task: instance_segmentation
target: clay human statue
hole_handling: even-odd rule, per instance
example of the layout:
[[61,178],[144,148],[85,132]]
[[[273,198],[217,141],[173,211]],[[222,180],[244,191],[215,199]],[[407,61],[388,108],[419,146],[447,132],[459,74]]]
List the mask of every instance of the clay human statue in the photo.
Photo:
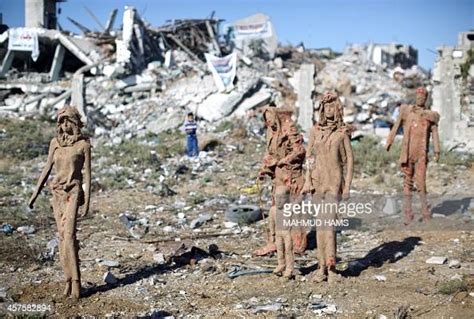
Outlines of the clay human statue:
[[[291,110],[283,108],[267,107],[264,111],[263,115],[267,131],[267,141],[266,152],[261,169],[259,173],[259,178],[263,178],[268,175],[272,180],[272,206],[269,213],[269,232],[266,246],[254,251],[254,255],[262,256],[276,251],[275,238],[275,230],[277,209],[275,205],[275,193],[278,187],[288,188],[291,200],[298,200],[304,181],[302,169],[304,161],[305,151],[302,142],[301,136],[298,132],[291,117]],[[292,230],[292,238],[295,252],[300,253],[304,252],[307,244],[305,231]]]
[[426,173],[428,162],[428,152],[430,141],[430,135],[433,139],[434,157],[435,162],[439,161],[440,151],[439,136],[438,131],[439,113],[426,109],[425,105],[428,95],[427,90],[423,87],[419,87],[416,91],[416,101],[415,105],[401,105],[400,110],[400,114],[393,126],[386,142],[386,150],[389,151],[399,127],[403,127],[403,137],[400,158],[401,171],[404,173],[404,184],[403,188],[404,198],[404,222],[407,226],[414,218],[412,207],[412,192],[415,185],[420,196],[422,214],[423,220],[428,221],[432,217],[426,196],[427,192],[426,187]]
[[[324,205],[324,203],[338,203],[341,199],[348,199],[353,175],[353,154],[350,139],[350,129],[343,121],[343,108],[336,93],[324,93],[320,103],[319,121],[311,128],[307,150],[308,172],[305,179],[303,193],[312,193],[314,203]],[[326,210],[318,216],[323,222],[323,227],[317,227],[317,252],[319,268],[312,279],[315,282],[329,281],[327,282],[337,282],[341,277],[336,273],[336,256],[337,248],[335,227],[333,222],[337,217],[337,211],[332,210],[332,205],[330,211]]]
[[[58,111],[57,128],[57,136],[51,140],[46,164],[39,179],[36,187],[29,201],[29,207],[33,208],[34,203],[46,183],[54,166],[55,174],[49,185],[53,196],[51,202],[59,234],[59,249],[60,261],[64,271],[66,285],[63,296],[79,299],[81,286],[78,251],[79,247],[76,237],[76,220],[79,213],[82,218],[88,213],[90,200],[91,170],[91,150],[90,141],[81,134],[82,123],[80,115],[76,108],[70,106],[66,106]],[[84,182],[85,190],[81,187]],[[83,210],[78,212],[81,205]]]

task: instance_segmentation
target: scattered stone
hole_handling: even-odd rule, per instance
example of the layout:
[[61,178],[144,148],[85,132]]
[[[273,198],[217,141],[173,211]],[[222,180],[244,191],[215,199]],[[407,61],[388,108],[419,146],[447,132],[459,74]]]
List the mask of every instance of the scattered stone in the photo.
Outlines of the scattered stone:
[[199,217],[191,221],[190,226],[191,229],[193,229],[197,228],[201,226],[208,221],[212,220],[212,216],[211,215],[206,213],[207,214],[200,214]]
[[398,204],[395,198],[391,197],[388,197],[386,201],[383,209],[383,213],[386,215],[393,215],[399,213],[400,211]]
[[59,244],[59,239],[56,237],[52,239],[47,243],[48,255],[50,258],[54,257],[55,251]]
[[276,303],[265,305],[260,306],[256,306],[252,309],[252,313],[256,314],[264,312],[274,312],[279,311],[282,307],[283,304],[279,302],[276,302]]
[[224,226],[229,229],[234,228],[238,226],[238,223],[227,221],[228,222],[224,222]]
[[7,296],[6,288],[2,288],[4,287],[0,288],[0,298],[6,298]]
[[165,264],[165,258],[163,253],[156,253],[158,254],[154,254],[153,257],[154,261],[158,264]]
[[112,268],[119,267],[119,263],[118,261],[110,260],[96,259],[96,263],[100,266]]
[[460,268],[461,266],[461,264],[459,260],[453,260],[455,259],[451,260],[450,260],[448,264],[448,267],[451,268]]
[[35,233],[36,229],[35,230],[34,226],[21,226],[17,228],[17,231],[21,233],[26,234],[26,235]]
[[329,314],[335,314],[337,311],[337,306],[334,304],[328,304],[321,302],[317,302],[319,303],[314,303],[309,306],[310,309],[314,311],[312,312],[318,315]]
[[103,277],[103,281],[108,284],[112,284],[113,285],[118,283],[118,279],[109,271],[105,273]]
[[170,233],[170,232],[174,232],[175,228],[171,226],[168,225],[168,226],[163,227],[163,232]]
[[374,277],[377,281],[381,282],[385,282],[386,280],[386,276],[384,275],[374,275]]
[[447,262],[447,257],[441,257],[433,256],[426,260],[427,265],[428,264],[432,264],[441,265]]

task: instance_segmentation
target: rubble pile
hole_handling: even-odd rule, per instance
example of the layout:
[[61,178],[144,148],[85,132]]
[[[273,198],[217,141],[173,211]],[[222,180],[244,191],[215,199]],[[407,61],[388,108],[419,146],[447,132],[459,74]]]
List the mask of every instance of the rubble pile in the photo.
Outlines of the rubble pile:
[[[347,123],[353,123],[357,129],[370,133],[374,128],[379,127],[387,128],[394,119],[393,114],[401,103],[406,103],[411,90],[404,85],[401,79],[397,80],[393,75],[395,71],[403,70],[399,67],[391,69],[374,63],[369,58],[364,46],[353,46],[347,48],[342,55],[329,61],[316,78],[316,92],[321,95],[326,91],[333,90],[337,91],[345,102],[344,119]],[[415,78],[422,81],[427,79],[425,74],[420,68],[413,68],[406,71],[411,78]]]
[[[0,114],[8,116],[26,116],[40,114],[54,117],[56,110],[68,103],[75,105],[95,137],[104,137],[119,143],[124,139],[143,136],[148,132],[157,134],[180,126],[186,113],[193,112],[201,119],[209,123],[219,121],[230,116],[243,117],[251,110],[270,103],[294,108],[302,130],[307,132],[317,117],[313,116],[318,107],[318,96],[328,90],[337,90],[345,104],[345,119],[364,134],[379,133],[376,128],[383,128],[385,133],[396,115],[398,105],[405,101],[414,83],[426,81],[428,76],[417,65],[407,69],[392,65],[375,64],[369,52],[373,45],[351,46],[341,55],[329,49],[305,49],[304,45],[275,47],[276,34],[269,17],[260,14],[238,21],[223,34],[219,34],[220,18],[173,20],[160,27],[154,27],[140,17],[134,8],[125,6],[121,29],[113,31],[116,9],[102,32],[92,32],[75,20],[70,19],[84,33],[80,36],[60,31],[37,28],[16,28],[5,31],[0,37],[0,46],[8,43],[0,73],[6,80],[0,82]],[[25,68],[25,60],[29,59],[28,52],[10,49],[15,33],[31,35],[39,43],[39,59]],[[257,36],[248,37],[252,30]],[[52,61],[49,52],[54,53]]]

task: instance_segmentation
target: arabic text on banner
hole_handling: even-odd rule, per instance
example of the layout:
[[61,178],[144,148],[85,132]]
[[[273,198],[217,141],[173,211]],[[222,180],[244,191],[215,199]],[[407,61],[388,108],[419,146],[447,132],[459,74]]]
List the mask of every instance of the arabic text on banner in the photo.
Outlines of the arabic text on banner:
[[38,37],[37,33],[34,29],[30,28],[14,28],[8,30],[9,34],[8,45],[8,49],[14,51],[30,51],[32,52],[31,56],[34,62],[36,61],[39,55],[39,48]]
[[211,54],[206,53],[205,56],[209,69],[210,69],[217,87],[220,92],[232,90],[233,86],[234,79],[236,75],[236,54],[234,53],[228,55],[224,57],[217,57]]

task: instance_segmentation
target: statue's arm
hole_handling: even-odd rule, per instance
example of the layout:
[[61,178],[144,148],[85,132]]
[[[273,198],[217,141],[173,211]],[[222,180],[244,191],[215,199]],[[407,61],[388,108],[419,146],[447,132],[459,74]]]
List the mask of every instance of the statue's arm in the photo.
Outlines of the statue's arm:
[[34,203],[36,200],[39,194],[43,188],[48,178],[54,164],[54,153],[57,147],[57,143],[55,139],[53,139],[50,143],[48,155],[48,158],[45,166],[39,179],[35,189],[28,203],[29,208],[33,208]]
[[392,145],[395,138],[397,132],[401,125],[403,120],[402,113],[400,113],[389,134],[387,138],[386,144],[385,147],[387,151],[389,151],[391,146]]
[[343,198],[347,199],[349,196],[351,183],[352,183],[353,174],[354,160],[353,152],[349,135],[345,135],[344,140],[344,148],[346,155],[347,167],[344,186],[343,193]]
[[87,215],[90,206],[91,174],[91,147],[89,142],[87,142],[84,152],[85,152],[84,174],[85,190],[84,189],[85,202],[81,216],[82,215],[83,216]]

